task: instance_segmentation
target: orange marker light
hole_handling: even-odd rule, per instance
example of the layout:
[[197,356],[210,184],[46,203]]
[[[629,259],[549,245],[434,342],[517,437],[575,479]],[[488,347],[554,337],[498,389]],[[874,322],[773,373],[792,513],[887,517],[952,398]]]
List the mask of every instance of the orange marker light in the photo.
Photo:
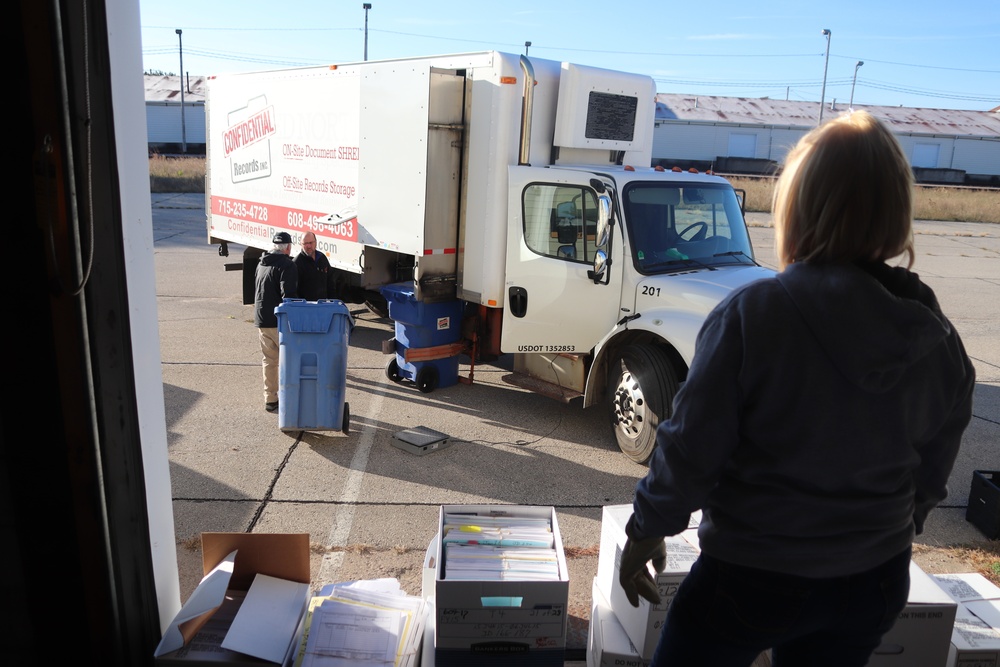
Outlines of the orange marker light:
[[501,84],[516,84],[517,82],[516,77],[508,76],[503,76],[499,79]]

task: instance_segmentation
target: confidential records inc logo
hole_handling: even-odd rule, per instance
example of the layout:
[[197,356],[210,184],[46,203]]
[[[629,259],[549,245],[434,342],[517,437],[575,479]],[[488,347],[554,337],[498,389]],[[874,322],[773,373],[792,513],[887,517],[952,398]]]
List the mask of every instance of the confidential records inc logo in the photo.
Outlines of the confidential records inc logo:
[[273,105],[268,105],[265,96],[259,96],[248,101],[246,106],[228,113],[228,126],[223,132],[223,140],[224,156],[230,160],[232,183],[241,182],[271,176],[271,154],[269,138],[277,132]]

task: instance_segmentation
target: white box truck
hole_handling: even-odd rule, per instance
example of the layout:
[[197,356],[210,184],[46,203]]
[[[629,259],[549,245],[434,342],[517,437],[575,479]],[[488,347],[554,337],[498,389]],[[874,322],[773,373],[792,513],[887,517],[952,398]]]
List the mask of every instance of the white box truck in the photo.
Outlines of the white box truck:
[[[512,383],[564,401],[582,397],[583,406],[605,405],[621,450],[636,461],[645,462],[653,451],[656,425],[670,413],[674,396],[692,359],[696,335],[707,313],[733,289],[773,273],[756,264],[738,193],[720,176],[650,168],[656,85],[650,77],[490,51],[216,76],[209,80],[207,96],[207,239],[226,257],[229,243],[245,246],[243,268],[245,302],[252,302],[253,267],[277,230],[290,231],[296,243],[310,230],[333,267],[335,297],[385,313],[381,287],[410,282],[416,303],[463,302],[463,337],[460,344],[407,350],[416,360],[466,353],[474,364],[514,354]],[[398,360],[386,365],[389,378],[400,380]],[[433,390],[433,379],[416,378],[421,390]]]

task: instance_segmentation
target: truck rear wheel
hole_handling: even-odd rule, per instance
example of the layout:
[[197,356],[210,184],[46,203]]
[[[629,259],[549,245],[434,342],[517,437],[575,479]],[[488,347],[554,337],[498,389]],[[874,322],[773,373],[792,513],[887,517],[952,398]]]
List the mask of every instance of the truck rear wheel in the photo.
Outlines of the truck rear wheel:
[[608,392],[612,424],[619,447],[626,456],[639,463],[647,463],[656,445],[656,431],[659,424],[670,416],[674,397],[679,389],[676,374],[666,353],[653,345],[640,344],[624,347],[610,368]]

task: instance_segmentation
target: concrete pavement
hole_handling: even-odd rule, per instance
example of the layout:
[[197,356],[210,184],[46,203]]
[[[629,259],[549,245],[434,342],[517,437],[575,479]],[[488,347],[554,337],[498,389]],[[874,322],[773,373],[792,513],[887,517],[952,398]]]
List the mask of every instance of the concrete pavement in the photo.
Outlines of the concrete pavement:
[[[239,261],[242,248],[233,247],[227,260],[206,243],[204,195],[153,194],[153,215],[158,307],[175,524],[183,601],[202,576],[198,537],[204,531],[309,532],[313,546],[313,585],[359,578],[398,577],[409,593],[419,594],[421,564],[441,504],[506,503],[556,506],[570,569],[571,657],[582,659],[603,505],[631,503],[634,484],[646,471],[619,453],[600,409],[560,404],[502,383],[505,365],[476,367],[474,385],[458,385],[422,394],[409,384],[397,385],[385,377],[381,342],[393,336],[392,324],[352,305],[357,321],[349,349],[346,394],[352,417],[352,433],[281,433],[276,416],[263,411],[257,335],[252,323],[252,307],[241,304],[240,273],[223,271],[223,263]],[[917,223],[917,271],[936,291],[944,310],[960,332],[978,373],[974,414],[950,482],[951,496],[932,515],[920,543],[937,546],[980,543],[984,538],[964,517],[973,470],[1000,468],[1000,224]],[[421,424],[452,437],[452,447],[419,458],[391,446],[392,434]],[[769,216],[750,215],[751,231],[760,262],[775,267]]]

